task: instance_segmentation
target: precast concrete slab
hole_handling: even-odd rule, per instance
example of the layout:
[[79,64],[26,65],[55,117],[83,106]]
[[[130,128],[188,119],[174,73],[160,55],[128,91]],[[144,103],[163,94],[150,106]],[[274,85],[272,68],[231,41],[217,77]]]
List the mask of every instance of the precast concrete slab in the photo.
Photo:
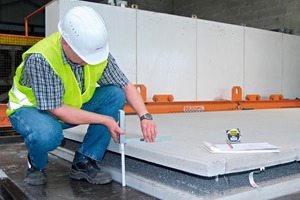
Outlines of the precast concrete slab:
[[[171,136],[171,140],[151,143],[140,142],[127,144],[125,146],[125,155],[171,168],[197,175],[208,177],[241,172],[288,163],[295,161],[299,161],[300,153],[300,136],[299,132],[300,128],[300,108],[291,108],[289,109],[249,110],[237,111],[208,112],[192,113],[164,114],[158,114],[154,115],[155,122],[157,123],[159,135]],[[204,141],[212,143],[226,143],[226,129],[239,128],[242,134],[242,143],[254,143],[267,142],[279,147],[280,152],[270,153],[253,153],[231,154],[213,154],[208,152],[203,146]],[[126,137],[131,138],[142,137],[139,120],[137,116],[129,114],[126,118]],[[87,128],[87,126],[83,125],[73,128],[64,130],[65,137],[72,140],[82,141]],[[119,152],[119,145],[111,141],[109,145],[108,150],[115,152]]]

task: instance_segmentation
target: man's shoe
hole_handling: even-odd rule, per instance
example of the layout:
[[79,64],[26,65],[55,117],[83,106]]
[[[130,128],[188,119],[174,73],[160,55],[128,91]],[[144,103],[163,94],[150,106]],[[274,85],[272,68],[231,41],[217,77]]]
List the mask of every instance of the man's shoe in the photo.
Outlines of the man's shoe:
[[84,156],[78,152],[76,152],[75,156],[70,173],[70,177],[77,180],[85,179],[86,180],[90,183],[95,184],[107,184],[111,182],[112,181],[112,177],[109,173],[101,172],[95,160],[92,159]]
[[44,185],[46,182],[46,180],[44,170],[39,170],[34,167],[31,162],[29,155],[28,156],[28,167],[26,175],[25,182],[26,182],[30,185],[36,186],[40,185]]

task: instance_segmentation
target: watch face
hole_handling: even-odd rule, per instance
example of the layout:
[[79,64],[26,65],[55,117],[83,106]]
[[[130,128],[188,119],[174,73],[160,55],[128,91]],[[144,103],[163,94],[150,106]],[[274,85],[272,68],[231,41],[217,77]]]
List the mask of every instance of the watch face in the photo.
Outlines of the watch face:
[[146,114],[145,115],[145,119],[149,119],[152,120],[152,115],[148,113]]
[[149,120],[153,120],[153,118],[151,114],[147,113],[145,115],[141,116],[140,120],[146,119]]

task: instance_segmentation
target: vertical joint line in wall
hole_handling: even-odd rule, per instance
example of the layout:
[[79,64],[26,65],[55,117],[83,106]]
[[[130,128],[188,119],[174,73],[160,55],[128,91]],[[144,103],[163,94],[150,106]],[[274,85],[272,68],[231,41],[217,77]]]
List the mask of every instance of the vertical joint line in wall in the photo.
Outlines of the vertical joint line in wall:
[[280,34],[282,35],[282,41],[281,46],[282,44],[281,52],[282,50],[281,54],[282,58],[280,59],[282,60],[281,67],[281,94],[283,94],[283,81],[284,73],[283,75],[284,71],[284,50],[283,52],[284,44],[283,45],[284,40],[283,42],[284,33]]
[[196,23],[195,27],[196,31],[195,29],[196,37],[196,41],[195,46],[196,44],[196,50],[195,48],[196,52],[196,100],[198,100],[198,92],[197,94],[198,88],[198,38],[197,29],[198,31],[197,26],[198,22],[197,24],[197,18],[195,18],[195,25]]
[[137,20],[138,22],[137,15],[137,9],[135,9],[135,20],[136,18],[135,27],[136,25],[135,29],[136,45],[135,43],[136,48],[135,46],[136,54],[135,62],[136,64],[136,84],[140,84],[138,82],[138,32],[137,28],[138,30],[138,25]]
[[245,92],[245,77],[246,71],[245,64],[246,60],[245,62],[246,58],[246,44],[245,39],[246,41],[245,25],[243,28],[243,87],[242,87]]

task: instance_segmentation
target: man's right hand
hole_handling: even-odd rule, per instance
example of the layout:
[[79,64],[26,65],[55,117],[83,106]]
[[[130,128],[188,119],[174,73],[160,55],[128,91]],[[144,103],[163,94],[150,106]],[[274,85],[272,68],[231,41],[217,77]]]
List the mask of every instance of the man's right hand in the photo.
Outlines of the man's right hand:
[[114,142],[119,143],[119,134],[125,134],[125,131],[120,128],[118,124],[115,120],[115,119],[109,116],[106,116],[105,122],[103,124],[107,127],[109,132],[111,135],[111,136],[114,141]]

